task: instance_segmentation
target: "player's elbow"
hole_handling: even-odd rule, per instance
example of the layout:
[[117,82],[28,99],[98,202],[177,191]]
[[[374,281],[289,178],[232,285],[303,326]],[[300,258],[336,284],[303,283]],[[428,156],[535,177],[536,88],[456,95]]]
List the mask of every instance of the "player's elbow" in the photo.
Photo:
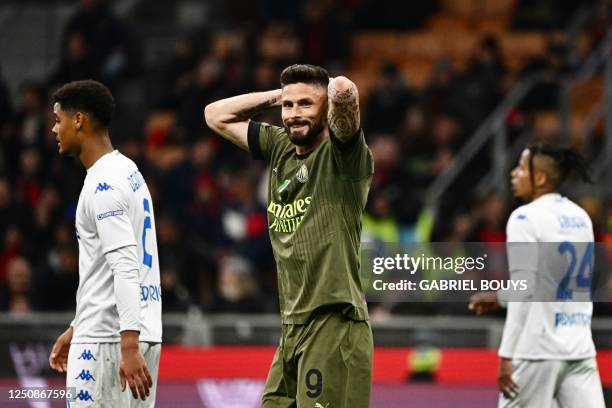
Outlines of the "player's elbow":
[[215,130],[219,129],[220,124],[218,111],[215,106],[215,103],[212,103],[205,106],[204,111],[204,118],[206,123],[211,129]]
[[345,76],[339,76],[334,78],[334,83],[338,88],[347,89],[351,87],[352,84],[354,87],[354,83],[349,79]]
[[344,76],[338,76],[333,79],[333,86],[335,89],[337,94],[345,94],[348,92],[354,94],[355,98],[357,95],[357,87],[354,82],[353,82],[348,78]]

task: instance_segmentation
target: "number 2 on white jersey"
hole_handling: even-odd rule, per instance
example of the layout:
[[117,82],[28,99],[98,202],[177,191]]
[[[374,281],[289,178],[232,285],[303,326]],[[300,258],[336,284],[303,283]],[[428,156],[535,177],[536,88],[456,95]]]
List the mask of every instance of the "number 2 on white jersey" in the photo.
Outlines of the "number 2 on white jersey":
[[143,227],[142,237],[143,255],[143,264],[151,268],[153,263],[153,256],[147,252],[146,246],[146,242],[147,230],[152,228],[151,216],[150,215],[151,213],[149,200],[146,197],[143,201],[144,210],[146,215],[144,220]]

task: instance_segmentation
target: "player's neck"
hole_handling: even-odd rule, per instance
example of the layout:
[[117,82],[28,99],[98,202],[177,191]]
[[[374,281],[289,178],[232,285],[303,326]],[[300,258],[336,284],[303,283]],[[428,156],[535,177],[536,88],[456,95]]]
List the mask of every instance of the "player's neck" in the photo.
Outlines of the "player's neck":
[[531,201],[534,201],[539,198],[547,194],[556,193],[557,193],[557,191],[553,189],[545,189],[541,190],[538,190],[534,192],[533,196]]
[[113,151],[113,147],[107,132],[94,135],[91,137],[86,137],[82,145],[81,150],[79,155],[79,159],[85,168],[88,169],[99,159],[103,156]]
[[296,154],[299,156],[302,156],[307,154],[315,150],[322,142],[328,135],[328,130],[326,126],[320,133],[317,137],[312,144],[307,145],[303,146],[297,145],[295,146],[296,150]]

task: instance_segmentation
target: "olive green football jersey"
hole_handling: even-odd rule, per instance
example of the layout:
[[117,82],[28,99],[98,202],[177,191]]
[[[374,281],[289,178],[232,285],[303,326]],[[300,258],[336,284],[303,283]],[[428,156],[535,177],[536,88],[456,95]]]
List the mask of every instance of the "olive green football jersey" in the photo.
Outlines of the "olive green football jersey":
[[312,312],[321,306],[332,305],[346,305],[343,313],[355,320],[368,320],[367,307],[364,299],[360,274],[360,239],[362,227],[362,217],[373,173],[373,160],[362,130],[347,142],[343,143],[330,134],[314,151],[304,156],[298,156],[285,128],[250,121],[248,135],[249,147],[254,157],[268,162],[270,167],[268,203],[267,210],[269,233],[277,268],[282,323],[302,324],[307,322]]

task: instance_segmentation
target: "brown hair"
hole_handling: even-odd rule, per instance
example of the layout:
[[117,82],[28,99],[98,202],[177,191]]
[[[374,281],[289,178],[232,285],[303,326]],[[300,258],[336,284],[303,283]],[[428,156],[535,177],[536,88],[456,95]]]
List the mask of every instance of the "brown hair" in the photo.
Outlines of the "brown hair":
[[281,74],[280,79],[281,86],[283,87],[290,84],[300,83],[317,84],[327,88],[329,81],[329,73],[323,68],[318,66],[307,64],[294,64],[284,69]]

